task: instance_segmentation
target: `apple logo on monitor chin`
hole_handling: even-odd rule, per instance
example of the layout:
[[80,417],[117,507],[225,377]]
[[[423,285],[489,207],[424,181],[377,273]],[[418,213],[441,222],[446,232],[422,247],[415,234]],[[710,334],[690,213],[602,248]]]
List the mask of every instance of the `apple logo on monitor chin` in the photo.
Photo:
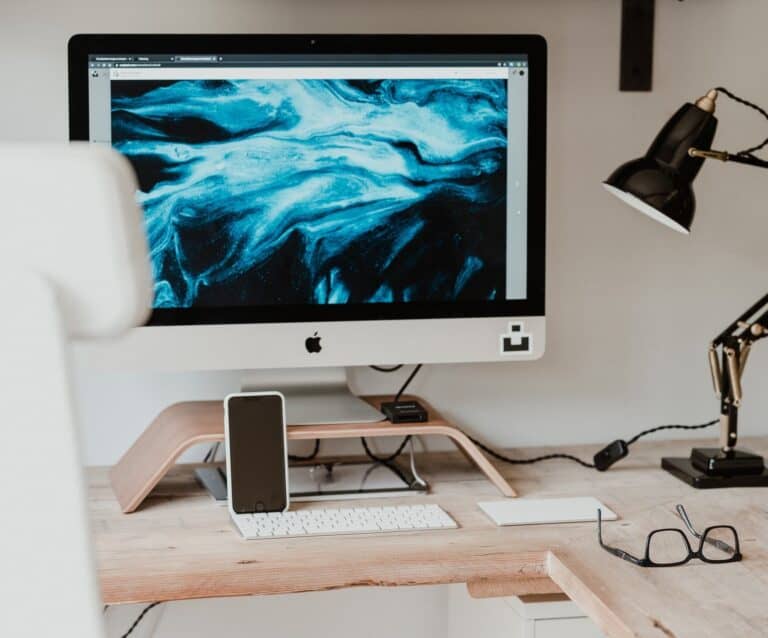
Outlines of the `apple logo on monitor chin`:
[[316,331],[313,336],[308,337],[305,341],[305,347],[308,353],[319,353],[322,349],[321,342],[321,338]]

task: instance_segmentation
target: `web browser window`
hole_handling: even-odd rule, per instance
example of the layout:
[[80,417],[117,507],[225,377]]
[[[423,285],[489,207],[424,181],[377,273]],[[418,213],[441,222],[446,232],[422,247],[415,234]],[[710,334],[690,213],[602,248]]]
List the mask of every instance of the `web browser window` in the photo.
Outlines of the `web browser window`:
[[155,276],[155,308],[168,308],[476,301],[526,299],[528,108],[528,66],[526,56],[412,56],[148,55],[132,54],[88,56],[90,141],[109,144],[127,157],[136,169]]

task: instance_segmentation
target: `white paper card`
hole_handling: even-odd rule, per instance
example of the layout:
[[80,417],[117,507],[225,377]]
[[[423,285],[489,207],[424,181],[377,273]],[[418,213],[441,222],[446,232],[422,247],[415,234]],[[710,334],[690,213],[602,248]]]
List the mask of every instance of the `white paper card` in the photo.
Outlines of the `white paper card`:
[[499,526],[597,521],[597,509],[600,508],[603,520],[616,520],[618,516],[594,497],[571,497],[565,498],[531,499],[527,498],[513,498],[497,501],[479,502],[478,505],[495,524]]

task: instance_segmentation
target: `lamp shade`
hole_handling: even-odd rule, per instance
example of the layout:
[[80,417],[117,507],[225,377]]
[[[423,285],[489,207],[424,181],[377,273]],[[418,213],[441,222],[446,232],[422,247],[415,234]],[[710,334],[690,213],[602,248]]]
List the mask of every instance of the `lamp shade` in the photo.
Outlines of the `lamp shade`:
[[692,184],[704,160],[688,154],[690,147],[709,149],[717,127],[717,120],[712,112],[693,103],[685,103],[666,123],[649,148],[645,156],[630,161],[620,166],[605,180],[604,185],[607,190],[638,210],[669,227],[686,234],[690,231],[695,211],[695,200]]

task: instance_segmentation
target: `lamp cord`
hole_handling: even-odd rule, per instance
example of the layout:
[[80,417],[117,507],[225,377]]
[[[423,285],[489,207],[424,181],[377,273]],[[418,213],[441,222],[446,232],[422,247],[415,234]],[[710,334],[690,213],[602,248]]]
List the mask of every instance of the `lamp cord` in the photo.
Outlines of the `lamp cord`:
[[[566,453],[552,453],[536,457],[516,459],[504,455],[472,436],[467,436],[470,440],[488,455],[502,462],[518,465],[537,463],[543,461],[559,459],[569,460],[589,469],[596,469],[595,463],[584,460],[574,455]],[[686,425],[676,424],[662,425],[643,430],[624,442],[627,448],[645,436],[661,431],[670,430],[697,430],[710,427],[718,423],[720,419],[715,419],[704,423],[693,425]],[[411,438],[410,434],[404,438],[396,451],[385,457],[378,457],[371,451],[365,438],[361,438],[362,445],[368,457],[375,462],[390,463],[402,453]],[[414,369],[403,384],[393,400],[398,401],[422,367],[420,363]],[[402,365],[389,368],[370,367],[382,372],[393,372],[400,369]]]
[[719,419],[715,419],[708,422],[696,425],[665,425],[652,428],[642,431],[627,441],[627,446],[631,445],[639,439],[647,435],[663,430],[677,429],[688,430],[693,430],[702,429],[713,426],[719,422]]
[[[475,438],[470,436],[470,440],[492,457],[506,463],[519,465],[536,463],[542,461],[554,459],[561,459],[570,460],[577,463],[585,468],[594,469],[595,465],[573,455],[564,453],[554,453],[541,456],[524,459],[514,459],[503,455],[484,444]],[[696,430],[710,427],[719,422],[719,418],[705,423],[694,425],[683,425],[675,424],[658,426],[642,431],[626,441],[627,448],[641,438],[648,435],[659,431],[675,429],[686,430]]]
[[[731,99],[743,105],[755,110],[768,119],[768,112],[758,105],[736,95],[724,87],[716,87],[715,90],[724,94]],[[755,156],[754,152],[762,149],[768,146],[768,136],[763,142],[755,146],[743,150],[736,153],[736,155],[749,157],[757,159],[762,159]]]
[[594,464],[585,461],[573,455],[565,453],[555,453],[524,459],[513,459],[502,454],[494,450],[472,436],[467,437],[476,445],[489,455],[498,460],[510,464],[520,465],[527,464],[531,464],[546,460],[559,459],[571,460],[586,468],[595,468]]

